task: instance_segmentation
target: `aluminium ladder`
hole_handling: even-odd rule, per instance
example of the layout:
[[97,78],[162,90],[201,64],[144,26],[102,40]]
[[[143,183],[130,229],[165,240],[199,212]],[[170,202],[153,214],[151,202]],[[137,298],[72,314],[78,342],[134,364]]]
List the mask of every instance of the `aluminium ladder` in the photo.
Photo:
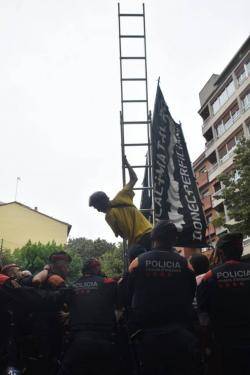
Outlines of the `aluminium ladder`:
[[[123,161],[124,157],[128,148],[132,148],[137,151],[146,147],[146,165],[143,162],[139,163],[131,163],[132,169],[142,168],[146,171],[148,179],[148,186],[140,187],[135,187],[134,190],[140,190],[148,193],[151,198],[152,208],[140,210],[150,213],[151,220],[154,225],[154,210],[153,187],[152,155],[151,142],[151,112],[149,111],[148,98],[147,60],[146,51],[146,39],[145,16],[145,4],[142,5],[142,13],[120,13],[120,4],[118,3],[119,42],[119,43],[120,71],[121,105],[120,118],[121,145],[122,163],[122,171],[123,187],[126,183],[126,168]],[[139,126],[144,127],[144,135],[146,129],[146,140],[142,141],[140,136],[140,141],[134,142],[127,140],[126,130],[128,126],[130,130],[137,131]],[[142,52],[141,55],[137,54],[124,54],[124,44],[134,43],[135,41],[143,42]],[[132,19],[140,24],[142,22],[141,32],[131,33],[123,30],[124,21]],[[124,92],[129,83],[137,84],[142,87],[143,97],[138,97],[133,93],[125,97]],[[128,120],[126,115],[132,105],[134,113],[138,114],[143,106],[144,115],[137,119],[132,118]],[[128,258],[126,241],[123,241],[124,253],[124,270],[128,269]],[[126,74],[124,64],[129,61],[130,62],[133,74]],[[136,66],[132,67],[139,61],[143,63],[139,69],[140,73],[135,74]]]
[[[126,169],[123,162],[123,158],[128,147],[136,149],[143,146],[147,148],[147,159],[146,164],[136,165],[131,164],[134,169],[139,168],[147,168],[149,185],[145,187],[135,187],[134,190],[146,190],[151,198],[153,208],[140,210],[143,211],[150,211],[151,213],[152,222],[154,223],[153,190],[152,154],[151,143],[151,112],[149,111],[148,98],[147,58],[146,53],[146,38],[145,15],[145,6],[143,2],[142,7],[142,13],[120,13],[120,5],[118,2],[119,41],[120,63],[120,75],[121,97],[120,125],[121,135],[122,170],[123,185],[126,185]],[[139,126],[146,127],[146,132],[147,136],[146,142],[128,142],[126,139],[126,126],[134,129]],[[127,56],[123,54],[123,45],[125,40],[128,43],[137,40],[143,40],[143,51],[142,55],[131,55]],[[122,28],[124,20],[131,19],[142,20],[142,32],[134,34],[123,32]],[[143,61],[142,74],[134,76],[125,76],[124,63],[129,60],[133,63],[139,60]],[[133,96],[124,98],[124,90],[127,84],[132,82],[135,84],[143,85],[143,89],[144,93],[143,97],[135,97]],[[126,121],[126,116],[127,106],[133,106],[134,112],[137,112],[136,105],[144,106],[146,116],[137,120]]]

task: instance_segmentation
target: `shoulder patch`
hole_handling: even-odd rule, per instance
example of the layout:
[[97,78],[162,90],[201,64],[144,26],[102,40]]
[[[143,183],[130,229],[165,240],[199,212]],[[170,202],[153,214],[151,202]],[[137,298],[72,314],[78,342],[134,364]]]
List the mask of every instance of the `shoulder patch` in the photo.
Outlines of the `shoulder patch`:
[[104,278],[104,284],[116,283],[114,282],[116,281],[112,278],[109,278],[108,277]]
[[8,276],[1,274],[0,275],[0,285],[3,285],[6,281],[10,279]]
[[213,274],[212,270],[209,270],[204,276],[201,281],[206,281],[212,278]]
[[129,270],[130,274],[132,272],[137,268],[138,268],[139,264],[138,257],[134,259],[129,266]]
[[62,285],[63,283],[64,285],[64,280],[61,276],[57,275],[51,275],[50,277],[49,275],[48,282],[48,283],[55,287],[58,287]]

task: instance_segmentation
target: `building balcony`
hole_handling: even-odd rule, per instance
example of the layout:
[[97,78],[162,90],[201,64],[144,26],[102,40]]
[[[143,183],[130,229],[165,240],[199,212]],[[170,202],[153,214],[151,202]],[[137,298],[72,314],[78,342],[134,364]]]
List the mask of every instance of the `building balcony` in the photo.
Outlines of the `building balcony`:
[[247,237],[243,240],[243,255],[249,255],[250,253],[250,238],[249,236]]
[[208,237],[214,235],[216,233],[214,225],[212,223],[208,223],[208,225],[206,231],[206,237]]
[[218,236],[224,232],[227,232],[227,229],[225,227],[221,226],[220,226],[216,228],[216,235]]
[[211,125],[211,121],[209,120],[211,120],[213,116],[210,115],[203,123],[202,126],[202,130],[203,134],[208,130]]
[[211,196],[206,196],[202,199],[202,203],[204,211],[208,210],[208,209],[212,208],[212,203]]
[[232,151],[232,153],[230,152],[222,159],[211,168],[208,170],[209,180],[209,181],[213,181],[214,179],[220,175],[233,164],[233,157],[234,153]]
[[220,189],[220,190],[213,194],[212,197],[212,207],[214,208],[223,202],[223,199],[221,198],[219,198],[219,196],[221,193],[223,189]]
[[205,148],[207,149],[215,142],[216,138],[215,139],[211,139],[211,140],[205,143]]
[[202,126],[202,132],[203,136],[212,125],[213,124],[217,123],[217,122],[221,117],[227,108],[229,108],[233,103],[241,94],[247,87],[248,86],[250,81],[250,77],[248,75],[248,78],[237,88],[236,89],[232,96],[223,104],[216,114],[210,115],[204,122]]
[[208,183],[208,172],[203,172],[205,173],[201,173],[196,179],[197,184],[198,188],[200,188],[206,184]]

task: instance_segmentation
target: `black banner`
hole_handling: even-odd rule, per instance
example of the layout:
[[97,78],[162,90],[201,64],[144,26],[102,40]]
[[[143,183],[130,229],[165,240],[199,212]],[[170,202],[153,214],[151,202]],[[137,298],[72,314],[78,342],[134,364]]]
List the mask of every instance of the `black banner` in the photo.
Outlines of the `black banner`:
[[179,235],[177,246],[194,247],[207,247],[205,239],[206,223],[198,190],[184,137],[182,130],[181,125],[176,123],[172,118],[160,88],[158,84],[155,104],[152,128],[152,148],[153,164],[155,220],[168,219],[174,223],[178,229]]

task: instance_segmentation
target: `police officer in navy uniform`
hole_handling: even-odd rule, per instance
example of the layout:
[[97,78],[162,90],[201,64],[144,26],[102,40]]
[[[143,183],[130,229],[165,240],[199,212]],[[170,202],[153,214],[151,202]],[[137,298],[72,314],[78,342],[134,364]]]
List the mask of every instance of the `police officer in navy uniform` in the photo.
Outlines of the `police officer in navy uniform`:
[[197,374],[196,361],[195,362],[196,340],[190,331],[192,324],[192,303],[196,289],[195,275],[189,266],[185,258],[178,254],[173,247],[176,242],[177,230],[174,224],[165,220],[158,223],[152,231],[153,250],[138,256],[130,265],[129,269],[130,275],[129,286],[132,297],[131,305],[132,309],[131,321],[134,326],[137,351],[139,357],[140,369],[143,375],[162,374],[174,375]]
[[69,306],[70,326],[72,337],[72,341],[63,359],[61,368],[59,372],[60,375],[94,374],[117,374],[116,362],[117,357],[115,341],[116,323],[115,311],[116,305],[116,282],[111,278],[107,278],[101,274],[100,262],[96,258],[92,258],[85,262],[82,271],[83,276],[75,283],[72,291],[72,295],[68,302]]
[[217,346],[216,350],[220,352],[222,370],[220,370],[220,374],[250,374],[250,274],[250,264],[241,262],[241,258],[243,250],[243,237],[241,233],[228,233],[219,239],[216,246],[223,263],[211,270],[204,276],[202,281],[198,288],[197,295],[198,307],[204,323],[208,325],[210,321],[215,338],[215,342]]

